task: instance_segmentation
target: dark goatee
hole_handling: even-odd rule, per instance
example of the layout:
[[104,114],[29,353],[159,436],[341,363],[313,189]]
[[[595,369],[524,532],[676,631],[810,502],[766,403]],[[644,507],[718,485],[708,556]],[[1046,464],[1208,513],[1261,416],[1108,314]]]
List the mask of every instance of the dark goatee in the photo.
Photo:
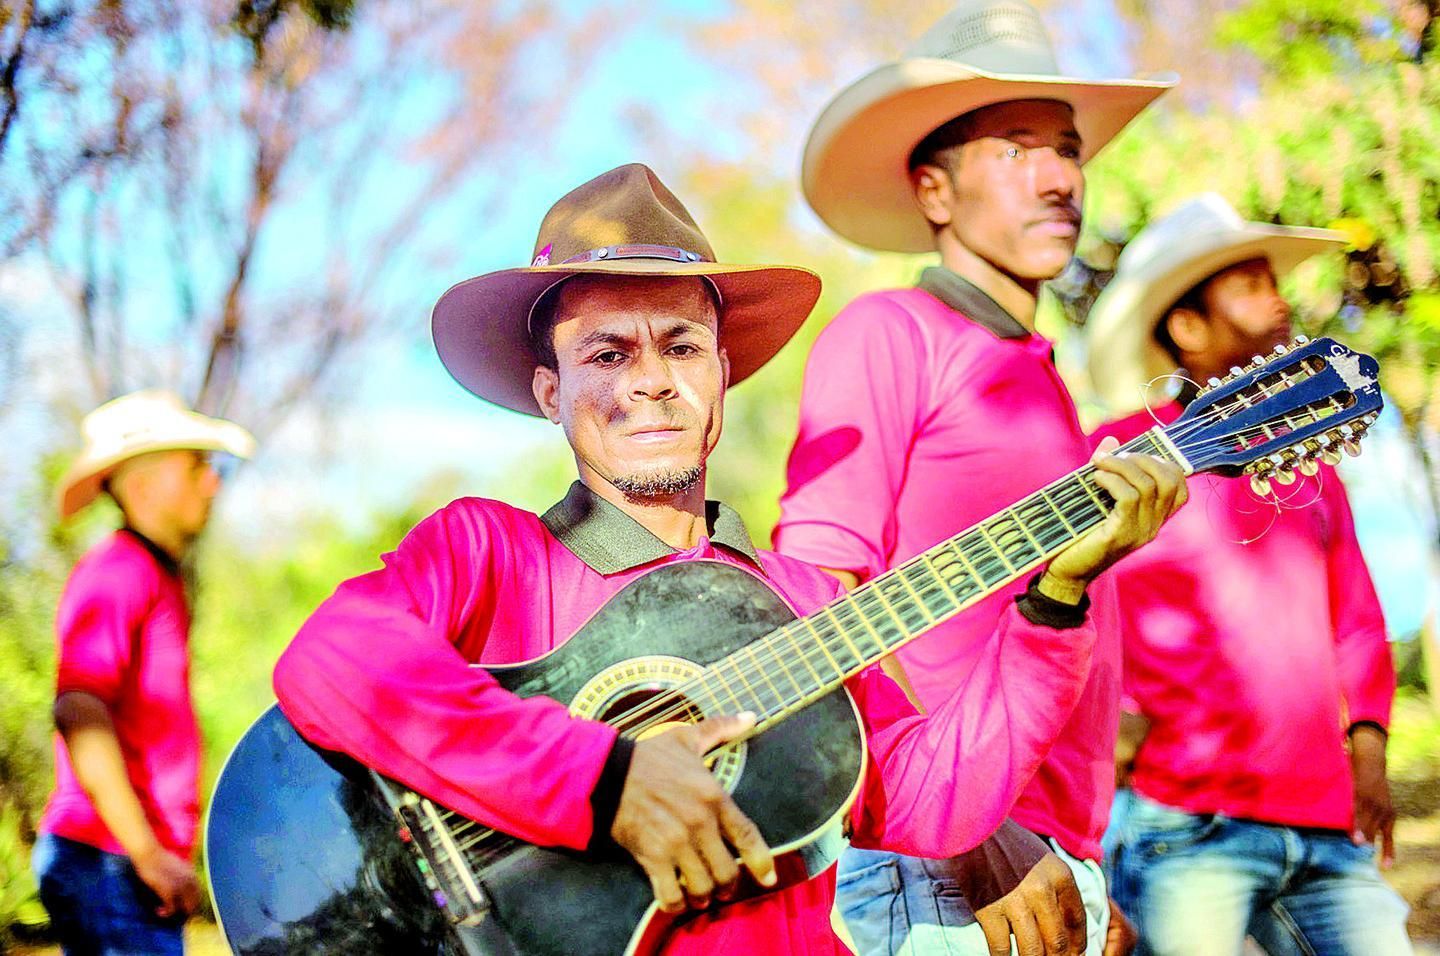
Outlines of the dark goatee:
[[684,470],[624,476],[615,478],[611,483],[629,499],[637,501],[644,501],[672,497],[688,491],[697,485],[703,476],[703,467],[698,464]]

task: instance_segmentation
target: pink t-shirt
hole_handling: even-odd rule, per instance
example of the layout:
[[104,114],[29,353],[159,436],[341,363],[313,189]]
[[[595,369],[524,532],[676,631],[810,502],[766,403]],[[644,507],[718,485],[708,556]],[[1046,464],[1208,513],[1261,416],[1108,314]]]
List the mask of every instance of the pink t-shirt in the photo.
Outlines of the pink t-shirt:
[[[868,293],[844,308],[818,337],[805,371],[799,426],[774,541],[778,550],[818,566],[852,571],[865,580],[958,533],[1088,461],[1090,450],[1069,394],[1054,367],[1049,340],[1028,333],[1002,338],[919,288]],[[1107,574],[1090,587],[1090,616],[1100,636],[1080,701],[1010,815],[1035,832],[1051,836],[1075,856],[1097,859],[1113,793],[1113,753],[1120,689],[1120,637],[1116,626],[1112,584]],[[927,711],[936,705],[983,660],[996,621],[1026,584],[1019,580],[899,651],[904,668]],[[1038,693],[1023,699],[1026,707],[1040,704]]]
[[[1137,757],[1133,777],[1135,790],[1161,803],[1198,813],[1214,813],[1287,825],[1350,829],[1354,790],[1344,741],[1348,725],[1361,720],[1387,725],[1395,680],[1381,609],[1357,542],[1346,494],[1334,470],[1323,466],[1318,476],[1275,487],[1289,505],[1278,512],[1254,495],[1247,480],[1203,475],[1190,479],[1190,501],[1151,544],[1115,565],[1124,631],[1126,697],[1152,724]],[[1095,438],[1111,434],[1125,441],[1154,424],[1145,412],[1102,427]],[[1157,412],[1167,424],[1179,416],[1181,406],[1173,403]]]
[[[140,538],[127,531],[117,531],[90,550],[71,572],[58,607],[57,624],[59,647],[57,694],[81,690],[107,704],[132,785],[157,838],[168,851],[189,858],[195,847],[199,814],[199,734],[189,690],[188,611],[181,578],[158,562]],[[45,808],[39,829],[117,854],[126,852],[106,827],[75,776],[63,738],[55,734],[56,788]]]
[[[460,499],[421,522],[375,572],[347,581],[308,620],[276,666],[275,687],[282,709],[303,735],[321,746],[342,751],[460,812],[536,844],[585,848],[594,827],[590,797],[616,734],[610,726],[571,716],[560,701],[513,696],[474,663],[512,663],[537,657],[560,645],[621,588],[653,568],[675,561],[718,560],[757,575],[803,614],[836,597],[838,586],[827,574],[793,559],[759,550],[756,561],[704,538],[694,547],[602,575],[560,542],[537,516],[494,500]],[[1000,619],[974,669],[928,717],[921,717],[877,667],[846,683],[865,720],[870,761],[855,818],[855,842],[933,856],[951,855],[981,841],[999,822],[1080,691],[1073,674],[1086,667],[1095,638],[1092,626],[1060,631],[1030,624],[1013,606]],[[666,953],[844,953],[831,928],[834,869],[814,880],[691,920],[668,940]]]

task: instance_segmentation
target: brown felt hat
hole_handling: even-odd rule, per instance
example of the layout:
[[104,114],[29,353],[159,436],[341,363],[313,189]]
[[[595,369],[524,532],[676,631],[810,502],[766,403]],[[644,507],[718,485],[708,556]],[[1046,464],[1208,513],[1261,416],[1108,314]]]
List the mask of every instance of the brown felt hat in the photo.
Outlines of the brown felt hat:
[[560,282],[574,275],[611,274],[630,276],[699,276],[708,278],[720,296],[719,341],[729,357],[732,385],[749,377],[777,353],[806,320],[820,294],[820,278],[809,270],[790,266],[721,264],[688,211],[647,166],[631,163],[604,173],[563,196],[542,219],[531,266],[494,272],[460,282],[441,296],[432,313],[432,336],[441,361],[457,382],[479,397],[512,410],[540,416],[530,385],[538,360],[530,346],[529,323],[536,301]]

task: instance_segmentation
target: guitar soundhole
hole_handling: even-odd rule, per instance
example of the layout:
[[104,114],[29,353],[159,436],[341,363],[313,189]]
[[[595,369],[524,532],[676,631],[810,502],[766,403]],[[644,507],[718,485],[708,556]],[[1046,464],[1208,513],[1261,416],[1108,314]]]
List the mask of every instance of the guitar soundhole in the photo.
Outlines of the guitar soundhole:
[[[632,659],[615,664],[594,675],[580,690],[569,706],[574,715],[610,723],[631,738],[641,739],[721,713],[686,694],[704,674],[704,666],[684,659],[664,656],[651,656]],[[717,749],[706,757],[712,771],[727,790],[733,790],[743,770],[748,745],[742,742]]]

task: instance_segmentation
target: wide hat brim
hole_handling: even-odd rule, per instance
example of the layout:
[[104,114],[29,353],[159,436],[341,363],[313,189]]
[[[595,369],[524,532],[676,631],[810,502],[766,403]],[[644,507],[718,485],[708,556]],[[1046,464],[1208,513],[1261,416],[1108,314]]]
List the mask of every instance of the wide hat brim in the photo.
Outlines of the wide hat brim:
[[664,277],[707,276],[720,292],[719,344],[727,351],[732,386],[755,373],[788,342],[810,314],[820,294],[820,277],[807,269],[789,266],[724,264],[705,261],[685,263],[635,258],[631,259],[513,268],[475,277],[456,284],[439,299],[432,313],[432,338],[443,365],[458,383],[482,399],[526,415],[543,416],[531,389],[537,360],[529,344],[528,320],[535,301],[558,282],[573,275],[605,274]]
[[914,148],[935,129],[961,115],[983,107],[1014,100],[1055,100],[1071,104],[1082,143],[1081,162],[1087,162],[1118,134],[1137,114],[1177,82],[1172,75],[1150,79],[1084,80],[1058,76],[991,73],[946,59],[916,57],[881,66],[841,91],[823,110],[808,138],[802,162],[802,187],[807,201],[820,218],[839,235],[862,246],[878,250],[913,253],[934,251],[934,233],[915,203],[907,165]]
[[1147,385],[1156,378],[1176,372],[1176,363],[1154,339],[1154,328],[1182,296],[1206,279],[1231,266],[1259,258],[1267,258],[1279,280],[1312,256],[1344,246],[1345,234],[1326,229],[1247,223],[1243,228],[1195,238],[1188,248],[1170,244],[1166,258],[1129,273],[1122,267],[1098,297],[1085,323],[1089,371],[1097,396],[1111,415],[1121,415],[1147,406]]
[[243,459],[251,457],[255,449],[255,440],[246,429],[234,423],[189,412],[167,423],[166,429],[102,452],[86,447],[81,451],[57,486],[56,501],[61,518],[67,519],[86,507],[102,493],[104,482],[118,465],[137,456],[154,452],[179,450],[222,451]]

